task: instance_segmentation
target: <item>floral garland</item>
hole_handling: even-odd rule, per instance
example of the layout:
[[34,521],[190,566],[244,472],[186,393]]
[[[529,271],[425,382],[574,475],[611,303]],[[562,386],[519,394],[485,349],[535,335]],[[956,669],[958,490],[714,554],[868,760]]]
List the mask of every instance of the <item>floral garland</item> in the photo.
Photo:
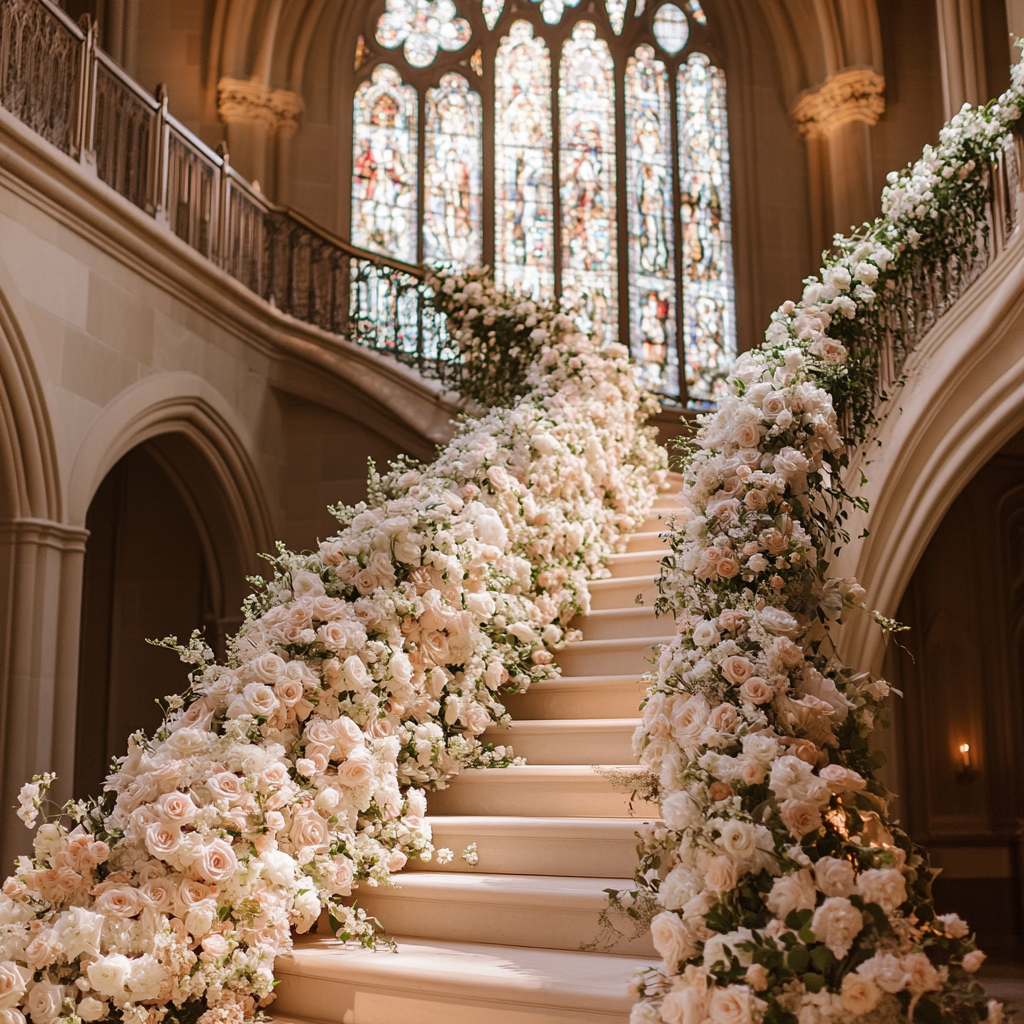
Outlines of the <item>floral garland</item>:
[[[934,913],[928,859],[887,818],[890,795],[874,774],[883,759],[869,748],[872,731],[880,723],[889,684],[845,667],[836,655],[830,632],[848,612],[868,613],[857,581],[828,577],[825,563],[845,539],[847,444],[866,440],[877,425],[875,361],[887,306],[929,267],[964,268],[976,254],[991,188],[988,169],[1020,119],[1024,100],[1024,67],[1015,66],[1012,89],[985,109],[963,109],[911,169],[890,177],[881,218],[852,239],[840,238],[820,277],[807,280],[801,303],[787,302],[773,316],[763,347],[739,357],[717,411],[707,417],[683,458],[684,483],[659,584],[659,609],[676,615],[678,635],[662,647],[633,747],[656,780],[664,821],[644,833],[637,882],[661,910],[651,924],[662,967],[638,973],[632,1024],[845,1024],[853,1021],[1000,1022],[1003,1009],[972,978],[984,958],[962,919]],[[852,438],[840,436],[841,415],[852,417]],[[899,625],[870,612],[886,630]]]
[[[386,885],[411,856],[434,856],[422,787],[439,788],[462,767],[509,764],[513,751],[480,740],[485,728],[508,721],[500,697],[557,674],[552,654],[572,638],[567,622],[589,607],[587,579],[607,574],[603,561],[648,514],[666,459],[643,422],[651,411],[621,346],[598,351],[565,314],[495,290],[482,271],[437,281],[438,304],[463,339],[498,322],[503,331],[529,330],[536,353],[517,404],[463,420],[432,466],[395,465],[384,477],[371,472],[369,502],[335,510],[343,528],[311,554],[277,550],[273,578],[247,600],[245,621],[221,665],[198,636],[178,653],[192,665],[187,692],[169,699],[166,720],[154,736],[134,735],[98,800],[69,805],[35,832],[34,858],[23,857],[0,895],[0,1024],[121,1020],[129,1024],[169,1021],[236,1024],[273,1000],[274,958],[291,948],[291,930],[307,931],[326,908],[338,937],[374,944],[375,924],[347,898],[358,884]],[[22,817],[33,826],[52,778],[44,775],[22,790]]]

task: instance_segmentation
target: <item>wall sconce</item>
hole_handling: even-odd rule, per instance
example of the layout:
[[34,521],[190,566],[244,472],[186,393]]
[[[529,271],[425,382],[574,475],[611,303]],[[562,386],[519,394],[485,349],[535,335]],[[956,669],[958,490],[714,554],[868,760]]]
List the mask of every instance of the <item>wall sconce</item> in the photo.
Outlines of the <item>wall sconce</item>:
[[958,756],[956,776],[958,782],[963,783],[970,783],[977,777],[977,770],[972,760],[972,753],[970,744],[966,742],[961,742],[958,747]]

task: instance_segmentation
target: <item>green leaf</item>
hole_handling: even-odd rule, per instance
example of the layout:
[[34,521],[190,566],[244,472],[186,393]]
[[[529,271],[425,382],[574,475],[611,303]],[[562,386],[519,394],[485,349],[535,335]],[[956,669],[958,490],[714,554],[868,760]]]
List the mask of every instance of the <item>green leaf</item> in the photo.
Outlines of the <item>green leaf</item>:
[[786,960],[788,968],[796,974],[801,974],[806,971],[810,965],[811,958],[805,946],[799,945],[795,945],[789,952]]
[[809,992],[814,993],[820,992],[825,986],[825,979],[820,975],[812,973],[806,973],[802,976],[801,980]]
[[811,961],[816,969],[823,974],[827,973],[832,969],[835,964],[835,958],[830,949],[820,944],[811,951]]

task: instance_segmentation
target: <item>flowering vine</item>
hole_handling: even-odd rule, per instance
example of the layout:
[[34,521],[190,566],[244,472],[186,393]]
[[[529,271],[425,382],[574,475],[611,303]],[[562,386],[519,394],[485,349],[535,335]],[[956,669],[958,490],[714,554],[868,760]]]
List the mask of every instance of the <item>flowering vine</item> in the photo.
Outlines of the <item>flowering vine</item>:
[[[624,348],[596,349],[566,315],[495,289],[483,271],[435,281],[454,334],[468,347],[482,330],[529,336],[532,353],[514,403],[462,421],[432,465],[395,464],[384,475],[371,471],[368,501],[334,510],[342,528],[310,554],[277,549],[271,577],[246,601],[244,623],[219,663],[198,635],[178,652],[191,666],[187,691],[167,700],[167,717],[154,736],[134,735],[98,798],[69,805],[35,832],[33,857],[22,857],[0,896],[0,1024],[121,1020],[128,1024],[236,1024],[273,1000],[274,960],[326,910],[338,937],[374,944],[375,926],[349,897],[359,885],[387,885],[410,857],[452,856],[431,845],[424,789],[439,788],[463,767],[509,764],[514,752],[481,738],[488,726],[508,720],[500,699],[558,673],[552,655],[573,637],[567,623],[589,605],[587,579],[607,574],[603,561],[646,516],[664,472],[664,455],[643,423],[653,406],[638,390]],[[52,778],[47,775],[23,789],[21,816],[34,825]]]
[[[857,581],[828,576],[827,561],[848,538],[843,524],[852,500],[842,484],[850,444],[864,443],[877,427],[884,375],[879,367],[898,306],[924,282],[942,297],[957,289],[986,242],[991,170],[1024,108],[1024,66],[1015,66],[1011,90],[983,109],[962,109],[913,167],[888,179],[881,218],[852,238],[839,238],[819,278],[808,279],[801,302],[786,302],[773,316],[763,346],[738,358],[725,396],[683,453],[684,484],[659,582],[659,610],[675,615],[678,635],[660,648],[656,673],[634,741],[635,751],[657,780],[664,821],[644,833],[637,882],[660,906],[651,931],[663,964],[637,977],[632,1024],[845,1024],[856,1019],[999,1024],[1003,1009],[972,979],[983,959],[966,924],[954,914],[935,915],[927,857],[888,818],[890,794],[875,776],[882,760],[869,741],[883,714],[889,684],[843,665],[835,651],[832,632],[850,613],[868,613]],[[885,629],[896,625],[872,612]]]

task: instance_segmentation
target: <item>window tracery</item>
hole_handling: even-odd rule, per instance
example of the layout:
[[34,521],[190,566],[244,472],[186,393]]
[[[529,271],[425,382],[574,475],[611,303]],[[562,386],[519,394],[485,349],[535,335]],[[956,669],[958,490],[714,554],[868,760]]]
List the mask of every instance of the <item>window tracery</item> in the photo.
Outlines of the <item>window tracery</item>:
[[379,0],[359,38],[353,108],[352,236],[355,243],[408,261],[455,265],[492,264],[499,283],[538,296],[574,299],[577,319],[605,342],[628,343],[645,384],[697,407],[715,401],[736,351],[732,266],[725,74],[708,53],[715,52],[701,0]]

